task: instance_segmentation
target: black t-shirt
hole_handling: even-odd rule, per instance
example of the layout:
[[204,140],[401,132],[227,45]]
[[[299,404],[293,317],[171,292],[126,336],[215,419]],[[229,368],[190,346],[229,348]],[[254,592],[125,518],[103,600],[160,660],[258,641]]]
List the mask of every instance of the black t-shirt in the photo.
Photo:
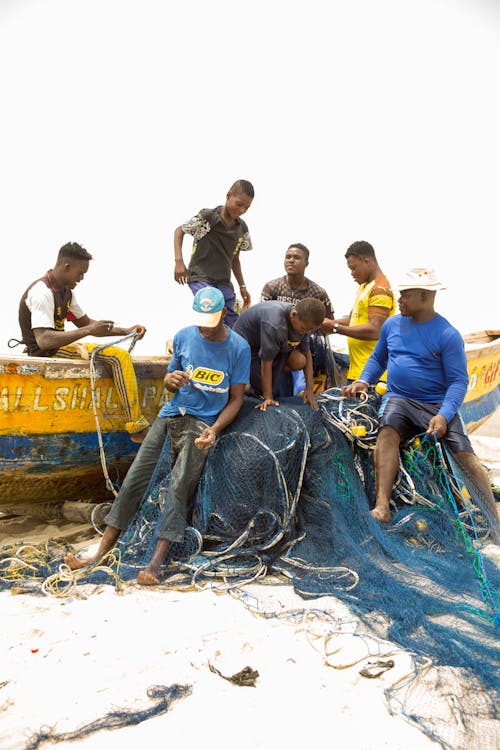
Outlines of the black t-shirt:
[[257,356],[264,360],[273,360],[280,354],[286,354],[294,350],[305,352],[309,351],[309,334],[296,334],[289,321],[289,315],[293,304],[275,301],[266,301],[255,305],[242,312],[234,326],[233,330],[247,340],[250,346],[253,357]]
[[245,222],[240,217],[232,227],[228,227],[221,218],[220,213],[222,206],[212,209],[203,209],[193,218],[182,225],[184,232],[193,236],[193,244],[192,253],[189,265],[189,275],[190,281],[205,281],[212,284],[231,284],[231,273],[233,257],[241,251],[251,250],[252,246],[248,228]]

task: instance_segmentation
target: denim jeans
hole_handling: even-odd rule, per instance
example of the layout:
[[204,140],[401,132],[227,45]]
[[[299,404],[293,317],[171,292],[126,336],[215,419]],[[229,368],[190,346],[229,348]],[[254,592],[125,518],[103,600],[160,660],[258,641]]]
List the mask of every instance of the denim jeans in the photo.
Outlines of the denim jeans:
[[199,436],[208,425],[204,421],[187,414],[183,416],[171,417],[157,417],[140,448],[132,465],[128,471],[121,488],[105,520],[107,525],[124,531],[133,519],[143,500],[166,439],[170,435],[170,447],[172,462],[172,470],[166,495],[164,508],[158,528],[158,538],[167,539],[174,542],[182,541],[192,500],[207,457],[207,451],[198,449],[194,444],[194,439]]

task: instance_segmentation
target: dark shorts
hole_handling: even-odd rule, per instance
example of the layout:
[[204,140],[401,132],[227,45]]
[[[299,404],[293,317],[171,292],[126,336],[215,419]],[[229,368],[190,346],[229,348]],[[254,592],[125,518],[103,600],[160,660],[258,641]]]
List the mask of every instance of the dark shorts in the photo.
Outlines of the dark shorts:
[[[391,426],[399,433],[403,442],[427,431],[430,419],[437,414],[441,405],[426,403],[400,397],[394,397],[383,398],[379,411],[379,429],[385,426]],[[472,453],[473,449],[466,433],[465,427],[459,413],[449,422],[446,434],[442,439],[453,453],[462,452]]]

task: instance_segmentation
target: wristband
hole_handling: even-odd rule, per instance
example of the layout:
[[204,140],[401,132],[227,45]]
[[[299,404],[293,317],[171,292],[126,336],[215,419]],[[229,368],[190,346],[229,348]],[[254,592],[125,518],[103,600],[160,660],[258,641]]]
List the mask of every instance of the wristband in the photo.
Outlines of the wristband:
[[246,285],[244,284],[240,284],[239,287],[241,289],[246,289]]

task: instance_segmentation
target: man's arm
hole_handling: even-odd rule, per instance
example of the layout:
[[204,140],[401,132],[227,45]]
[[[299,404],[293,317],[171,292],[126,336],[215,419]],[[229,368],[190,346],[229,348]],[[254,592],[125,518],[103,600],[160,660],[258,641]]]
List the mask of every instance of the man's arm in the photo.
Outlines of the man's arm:
[[306,365],[303,370],[305,378],[306,384],[303,397],[303,401],[310,404],[316,411],[319,408],[314,394],[314,383],[313,362],[311,353],[308,349],[304,354],[306,358]]
[[113,321],[91,321],[88,316],[84,316],[72,322],[77,326],[77,330],[60,331],[50,328],[34,328],[33,331],[38,347],[43,350],[57,349],[80,340],[88,335],[101,336],[110,335],[113,328]]
[[325,320],[322,327],[326,327],[328,333],[336,333],[360,340],[377,340],[380,335],[380,331],[383,324],[388,318],[390,314],[390,310],[384,307],[372,306],[368,308],[368,323],[355,326],[349,326],[349,319]]
[[261,380],[263,397],[263,401],[255,407],[266,412],[267,407],[274,405],[278,406],[279,402],[274,399],[272,388],[272,377],[273,359],[269,359],[267,360],[261,359]]
[[197,447],[201,449],[208,449],[213,445],[218,434],[234,421],[240,410],[242,405],[245,391],[245,384],[235,384],[230,387],[229,395],[229,399],[226,405],[219,414],[214,424],[210,427],[205,428],[203,432],[194,442]]
[[[139,323],[129,327],[116,327],[112,321],[96,321],[85,316],[76,320],[72,321],[79,329],[91,326],[96,326],[98,330],[102,330],[101,324],[104,323],[108,325],[105,331],[101,333],[94,331],[90,334],[83,334],[86,335],[94,335],[99,337],[106,336],[125,336],[134,332],[139,340],[143,338],[146,332],[146,328]],[[79,337],[82,337],[81,332]]]
[[345,317],[338,319],[331,319],[326,316],[319,330],[323,335],[333,334],[338,332],[337,328],[341,325],[344,326],[348,326],[349,322],[349,317]]
[[176,283],[185,284],[189,281],[189,273],[183,259],[182,250],[183,241],[185,233],[181,225],[174,230],[174,251],[175,265],[174,276]]
[[251,304],[251,298],[249,293],[244,282],[239,255],[239,252],[233,256],[232,265],[232,271],[238,283],[243,302],[243,309],[248,309]]
[[462,337],[454,328],[444,334],[441,354],[442,360],[442,366],[446,379],[446,393],[438,413],[438,415],[442,415],[446,420],[448,424],[458,411],[467,393],[468,380],[467,361]]
[[43,350],[57,349],[75,342],[87,336],[105,337],[106,336],[123,336],[127,335],[135,330],[137,333],[137,338],[141,339],[147,330],[139,324],[128,328],[115,327],[113,321],[107,320],[92,320],[86,315],[76,320],[72,321],[76,327],[76,330],[60,331],[48,328],[34,328],[33,331],[38,347]]

